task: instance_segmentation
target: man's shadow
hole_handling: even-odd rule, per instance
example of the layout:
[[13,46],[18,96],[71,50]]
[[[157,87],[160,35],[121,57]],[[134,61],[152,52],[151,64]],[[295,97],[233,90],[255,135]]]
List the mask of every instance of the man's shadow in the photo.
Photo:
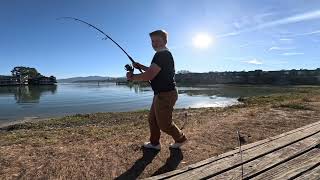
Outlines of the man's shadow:
[[161,167],[154,173],[151,175],[153,176],[165,173],[176,169],[182,160],[183,159],[183,155],[181,149],[178,149],[170,148],[170,156],[167,160],[165,164]]
[[146,148],[142,148],[143,152],[143,156],[135,162],[133,166],[125,172],[115,179],[120,180],[137,179],[141,174],[144,170],[148,164],[150,164],[159,152],[159,150],[150,149]]

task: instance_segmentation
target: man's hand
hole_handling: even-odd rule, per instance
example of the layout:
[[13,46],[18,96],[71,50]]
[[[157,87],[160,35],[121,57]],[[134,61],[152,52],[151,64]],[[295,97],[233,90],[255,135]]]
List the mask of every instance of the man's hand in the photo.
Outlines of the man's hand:
[[136,62],[132,64],[134,68],[139,69],[140,68],[141,70],[141,64],[137,62]]
[[150,68],[148,67],[147,67],[137,62],[133,63],[132,62],[133,67],[137,69],[142,69],[140,70],[146,71]]
[[133,73],[131,72],[127,72],[126,76],[128,81],[132,81],[133,79]]

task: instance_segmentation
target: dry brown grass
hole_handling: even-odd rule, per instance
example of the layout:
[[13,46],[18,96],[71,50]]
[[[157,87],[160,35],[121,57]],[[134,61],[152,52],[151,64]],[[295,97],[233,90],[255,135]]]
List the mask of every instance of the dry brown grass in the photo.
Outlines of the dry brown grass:
[[237,129],[244,135],[249,143],[267,138],[320,120],[320,88],[311,89],[298,89],[295,93],[279,94],[270,96],[245,98],[243,105],[225,108],[178,109],[174,113],[174,119],[179,127],[185,126],[183,130],[186,134],[189,140],[182,150],[169,150],[168,145],[173,141],[169,136],[162,134],[161,144],[163,149],[159,152],[151,151],[141,149],[141,144],[148,139],[149,132],[147,122],[148,111],[120,113],[102,113],[72,116],[53,120],[9,126],[0,131],[0,179],[111,179],[115,178],[122,179],[130,179],[146,177],[179,168],[234,149],[238,144],[236,134]]

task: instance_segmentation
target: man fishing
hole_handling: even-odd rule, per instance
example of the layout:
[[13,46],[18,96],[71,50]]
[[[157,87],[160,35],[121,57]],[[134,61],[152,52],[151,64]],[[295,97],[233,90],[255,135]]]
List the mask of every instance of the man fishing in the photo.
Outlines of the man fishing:
[[[171,148],[179,148],[188,140],[177,126],[172,121],[172,117],[173,107],[178,97],[177,91],[174,78],[175,72],[174,61],[171,53],[166,46],[168,37],[168,35],[165,31],[161,30],[154,31],[149,34],[152,42],[152,46],[156,52],[152,60],[150,68],[135,62],[131,56],[115,41],[108,35],[100,29],[93,25],[83,20],[72,17],[62,17],[56,19],[71,19],[85,24],[103,34],[106,37],[103,39],[109,39],[124,52],[133,64],[133,66],[139,70],[142,74],[133,74],[131,70],[127,74],[127,79],[135,81],[151,81],[151,86],[154,92],[154,96],[149,115],[150,137],[150,142],[145,143],[143,147],[160,150],[160,130],[172,136],[176,143],[169,144]],[[142,70],[146,71],[143,74]]]
[[150,131],[150,141],[143,144],[144,148],[149,148],[159,150],[161,149],[160,141],[160,137],[161,131],[165,132],[173,138],[175,142],[170,144],[170,148],[180,148],[187,140],[186,136],[182,132],[175,124],[172,120],[172,116],[173,108],[178,98],[178,93],[176,88],[176,84],[174,79],[175,73],[174,60],[172,54],[166,46],[168,38],[168,34],[163,30],[157,30],[149,34],[152,42],[152,47],[156,52],[152,60],[150,67],[148,67],[136,62],[132,64],[136,68],[144,70],[145,72],[138,74],[134,74],[131,72],[127,72],[127,79],[133,81],[151,81],[151,86],[154,92],[153,100],[148,118]]

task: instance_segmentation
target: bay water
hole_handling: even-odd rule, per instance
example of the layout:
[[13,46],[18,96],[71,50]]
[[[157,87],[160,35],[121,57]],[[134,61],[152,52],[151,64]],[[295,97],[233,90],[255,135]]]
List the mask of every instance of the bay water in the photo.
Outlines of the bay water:
[[[126,85],[117,85],[113,83],[59,83],[57,85],[45,86],[6,86],[0,87],[0,124],[11,122],[19,120],[59,117],[67,115],[101,112],[111,112],[134,111],[138,110],[149,109],[152,102],[153,92],[150,87],[141,87],[137,85],[130,86]],[[265,95],[276,92],[286,91],[286,88],[270,86],[248,86],[226,85],[202,85],[200,86],[178,87],[179,95],[175,108],[189,108],[212,107],[223,107],[233,105],[238,103],[237,98],[242,97],[257,95]]]

